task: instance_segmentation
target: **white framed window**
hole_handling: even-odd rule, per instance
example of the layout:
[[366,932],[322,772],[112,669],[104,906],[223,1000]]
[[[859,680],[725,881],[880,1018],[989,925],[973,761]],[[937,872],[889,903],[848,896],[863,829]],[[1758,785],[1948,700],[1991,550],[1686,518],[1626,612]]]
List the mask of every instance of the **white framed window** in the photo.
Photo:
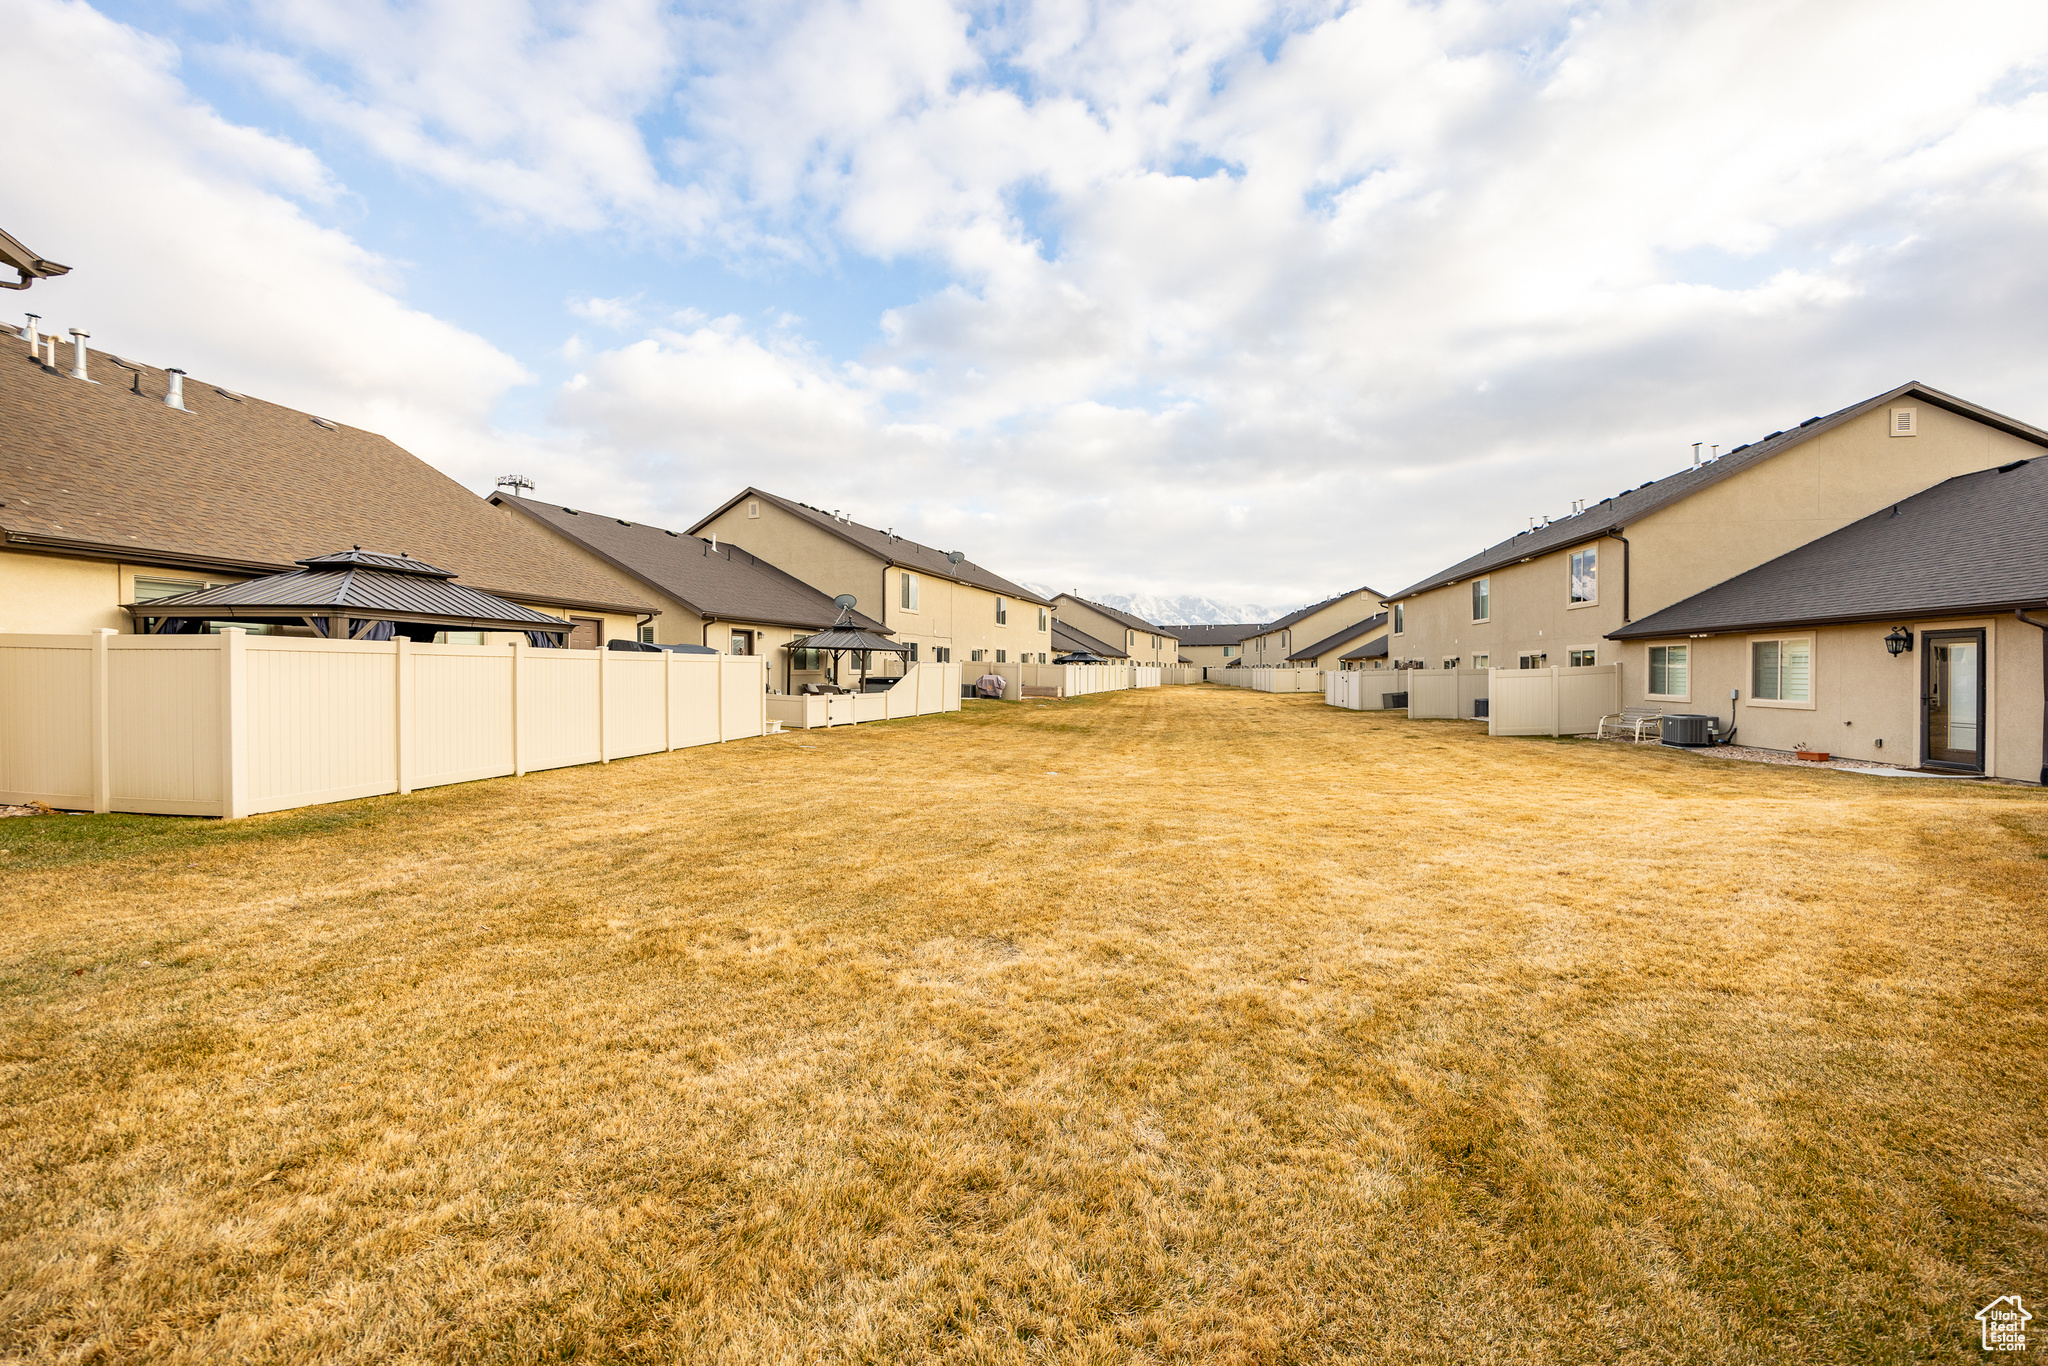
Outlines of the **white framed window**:
[[137,603],[160,600],[166,598],[199,591],[208,586],[205,582],[145,578],[137,576],[133,582],[133,601]]
[[951,662],[951,652],[950,647],[933,647],[933,662],[942,664]]
[[1236,647],[1229,645],[1222,646],[1222,657],[1227,658],[1233,657]]
[[1392,634],[1398,635],[1403,633],[1405,629],[1405,603],[1395,603],[1392,608]]
[[1490,668],[1490,655],[1486,654],[1474,654],[1473,659],[1472,668],[1481,670]]
[[1291,632],[1284,630],[1281,632],[1279,644],[1282,649],[1290,648],[1291,642]]
[[1569,560],[1569,606],[1581,606],[1598,604],[1598,580],[1597,547],[1589,545],[1571,553]]
[[1471,590],[1472,622],[1482,622],[1490,620],[1490,580],[1485,577],[1472,581]]
[[1007,599],[998,596],[995,601],[995,620],[997,625],[1007,625]]
[[1917,437],[1917,409],[1909,407],[1891,408],[1889,434],[1893,437]]
[[1649,683],[1648,692],[1649,696],[1673,700],[1689,700],[1689,647],[1685,645],[1650,646],[1648,665]]
[[913,641],[908,642],[908,650],[907,661],[911,663],[918,663],[919,655],[919,647],[917,642]]
[[1038,662],[1042,665],[1048,663],[1048,655],[1044,652],[1039,652],[1038,657]]
[[994,652],[996,657],[995,662],[998,664],[1005,664],[1008,662],[1007,651],[1003,649],[998,649]]
[[1811,709],[1813,705],[1813,672],[1812,641],[1810,637],[1752,639],[1751,704],[1756,705],[1792,707]]
[[637,638],[640,643],[655,644],[655,630],[652,623],[644,623],[637,626]]
[[1047,608],[1041,607],[1038,612],[1037,630],[1042,633],[1048,631],[1049,627],[1048,612]]
[[970,651],[970,662],[983,662],[985,651],[978,649]]
[[901,574],[900,605],[903,610],[912,611],[919,611],[919,583],[917,575],[907,572]]
[[1547,653],[1520,654],[1517,667],[1521,669],[1538,669],[1547,667]]
[[1444,671],[1454,671],[1458,668],[1459,661],[1458,657],[1447,657],[1442,660],[1442,667]]
[[1581,667],[1591,667],[1597,664],[1597,651],[1593,648],[1576,648],[1568,651],[1568,666],[1576,668]]

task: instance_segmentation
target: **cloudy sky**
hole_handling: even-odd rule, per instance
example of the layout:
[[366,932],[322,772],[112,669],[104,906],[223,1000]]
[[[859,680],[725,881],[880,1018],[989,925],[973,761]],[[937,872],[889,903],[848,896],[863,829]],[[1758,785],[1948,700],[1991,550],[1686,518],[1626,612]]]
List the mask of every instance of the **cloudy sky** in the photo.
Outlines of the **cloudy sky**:
[[1960,0],[1262,3],[1252,0],[956,5],[930,0],[670,6],[651,0],[0,2],[1,225],[75,274],[5,298],[108,348],[386,433],[476,490],[519,471],[550,499],[679,527],[749,482],[950,548],[1017,578],[1074,589],[1291,604],[1365,582],[1389,591],[1520,527],[1689,464],[1693,441],[1732,446],[1915,378],[2044,425],[2048,409],[2048,4]]

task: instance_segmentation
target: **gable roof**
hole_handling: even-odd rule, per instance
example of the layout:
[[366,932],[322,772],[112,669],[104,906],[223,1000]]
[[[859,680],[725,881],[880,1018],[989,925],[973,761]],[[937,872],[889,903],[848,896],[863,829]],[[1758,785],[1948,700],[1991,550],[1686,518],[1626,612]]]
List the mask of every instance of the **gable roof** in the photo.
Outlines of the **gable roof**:
[[291,571],[298,559],[349,544],[375,545],[445,566],[476,590],[529,602],[637,613],[656,611],[629,582],[583,562],[538,529],[509,516],[385,438],[185,377],[183,412],[164,406],[165,371],[90,350],[88,368],[99,383],[84,383],[27,362],[20,335],[0,332],[0,546],[253,575]]
[[1261,635],[1285,628],[1350,597],[1362,593],[1377,601],[1381,595],[1369,586],[1363,587],[1337,594],[1319,602],[1308,605],[1267,624],[1252,634]]
[[1340,659],[1347,661],[1389,657],[1389,637],[1382,637],[1344,655]]
[[1245,639],[1262,633],[1265,628],[1262,623],[1231,623],[1229,624],[1179,625],[1169,628],[1177,633],[1177,640],[1183,648],[1240,644]]
[[905,568],[1043,606],[1051,606],[1050,601],[965,559],[955,566],[946,553],[862,524],[837,519],[825,511],[750,486],[693,525],[688,534],[694,534],[747,498],[759,498],[859,548],[891,566]]
[[[714,548],[702,538],[581,509],[574,509],[498,492],[490,501],[517,511],[703,617],[820,629],[835,625],[840,615],[831,597],[729,542]],[[855,611],[850,620],[861,629],[891,634],[879,621]]]
[[2019,438],[2048,448],[2048,432],[1912,381],[1897,388],[1824,416],[1810,418],[1791,429],[1771,434],[1760,441],[1735,448],[1718,459],[1646,483],[1594,504],[1583,512],[1516,535],[1404,589],[1386,600],[1391,603],[1530,558],[1560,550],[1621,530],[1634,521],[1759,464],[1813,438],[1907,397],[1972,419]]
[[1385,625],[1389,614],[1381,612],[1362,621],[1352,624],[1316,643],[1290,654],[1287,659],[1312,659],[1352,641],[1374,629]]
[[1054,600],[1056,608],[1060,599],[1068,599],[1088,609],[1107,617],[1132,630],[1153,634],[1172,634],[1173,628],[1157,625],[1128,612],[1083,598],[1070,592],[1061,594]]
[[1054,617],[1051,625],[1053,645],[1061,653],[1074,653],[1084,651],[1107,658],[1129,658],[1127,652],[1095,638]]
[[1625,639],[2004,610],[2048,603],[2048,458],[2038,458],[1953,478],[1609,634],[1610,638]]

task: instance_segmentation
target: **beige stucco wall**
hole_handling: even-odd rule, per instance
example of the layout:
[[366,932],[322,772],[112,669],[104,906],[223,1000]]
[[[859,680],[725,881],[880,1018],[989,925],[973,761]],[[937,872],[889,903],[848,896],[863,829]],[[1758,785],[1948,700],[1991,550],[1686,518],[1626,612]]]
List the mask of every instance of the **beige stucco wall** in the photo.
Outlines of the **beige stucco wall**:
[[[918,644],[920,661],[932,661],[934,648],[950,649],[952,662],[968,664],[975,649],[988,651],[988,663],[1000,649],[1008,661],[1020,661],[1025,653],[1051,655],[1049,612],[1041,629],[1039,607],[1025,600],[1009,599],[1007,625],[995,622],[998,594],[921,571],[888,568],[880,558],[765,500],[758,500],[758,516],[748,516],[756,500],[743,500],[698,530],[735,544],[828,595],[853,594],[860,611],[883,622],[899,640]],[[900,576],[904,571],[918,574],[918,608],[911,612],[900,607]]]
[[[1287,658],[1292,652],[1309,646],[1381,610],[1377,593],[1362,589],[1337,599],[1311,615],[1286,627],[1247,638],[1243,644],[1245,664],[1253,666],[1292,667]],[[1356,642],[1347,648],[1358,648]]]
[[[1801,744],[1848,758],[1914,767],[1923,763],[1921,709],[1924,646],[1917,637],[1926,630],[1986,630],[1986,752],[1991,775],[2035,782],[2041,769],[2042,677],[2041,632],[2008,616],[1922,620],[1616,644],[1627,704],[1714,715],[1738,725],[1737,743],[1790,751]],[[1801,635],[1813,640],[1813,702],[1809,705],[1752,700],[1751,641]],[[1644,699],[1650,645],[1680,643],[1689,646],[1689,687],[1685,697]],[[1916,650],[1894,658],[1883,640],[1895,624],[1915,632]],[[1731,704],[1730,690],[1741,696]]]
[[1224,667],[1243,657],[1241,646],[1228,647],[1232,652],[1226,655],[1224,646],[1217,645],[1197,646],[1182,644],[1178,646],[1178,653],[1187,656],[1196,666]]
[[[1360,636],[1346,641],[1325,651],[1311,660],[1294,661],[1300,666],[1328,670],[1338,670],[1349,666],[1343,665],[1343,655],[1354,652],[1386,636],[1388,627],[1383,624]],[[1372,663],[1384,664],[1384,659]]]
[[1062,594],[1054,600],[1058,619],[1091,636],[1123,649],[1129,654],[1131,663],[1141,665],[1174,666],[1181,652],[1177,638],[1170,630],[1150,628],[1140,632],[1068,595]]
[[[1480,576],[1490,579],[1491,612],[1485,624],[1470,620],[1470,578],[1405,601],[1405,627],[1390,646],[1394,658],[1422,659],[1433,669],[1454,656],[1469,666],[1476,655],[1487,654],[1493,667],[1513,667],[1522,653],[1547,653],[1551,664],[1566,664],[1569,650],[1591,648],[1603,665],[1618,657],[1604,635],[1952,477],[2043,454],[2042,448],[1924,402],[1916,402],[1919,436],[1891,437],[1889,408],[1866,414],[1627,525],[1629,616],[1622,616],[1623,544],[1611,537],[1587,541],[1599,548],[1599,601],[1587,607],[1569,604],[1569,547]],[[1624,673],[1625,689],[1641,682]]]

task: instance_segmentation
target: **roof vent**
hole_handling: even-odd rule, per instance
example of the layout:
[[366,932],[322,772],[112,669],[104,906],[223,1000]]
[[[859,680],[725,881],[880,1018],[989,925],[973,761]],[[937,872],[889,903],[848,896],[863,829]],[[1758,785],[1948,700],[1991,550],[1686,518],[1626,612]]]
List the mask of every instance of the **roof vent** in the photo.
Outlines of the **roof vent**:
[[632,524],[624,519],[615,519],[618,525],[630,527]]
[[313,415],[310,419],[313,423],[327,430],[333,431],[338,429],[338,425],[332,421]]
[[170,368],[165,371],[168,383],[166,394],[163,401],[166,407],[180,411],[187,411],[182,400],[182,386],[184,371],[177,368]]
[[234,392],[216,386],[213,391],[220,396],[235,402],[240,403],[244,401],[244,396]]
[[91,383],[87,369],[87,348],[85,343],[89,333],[75,327],[68,330],[74,344],[74,360],[70,375],[73,379]]

